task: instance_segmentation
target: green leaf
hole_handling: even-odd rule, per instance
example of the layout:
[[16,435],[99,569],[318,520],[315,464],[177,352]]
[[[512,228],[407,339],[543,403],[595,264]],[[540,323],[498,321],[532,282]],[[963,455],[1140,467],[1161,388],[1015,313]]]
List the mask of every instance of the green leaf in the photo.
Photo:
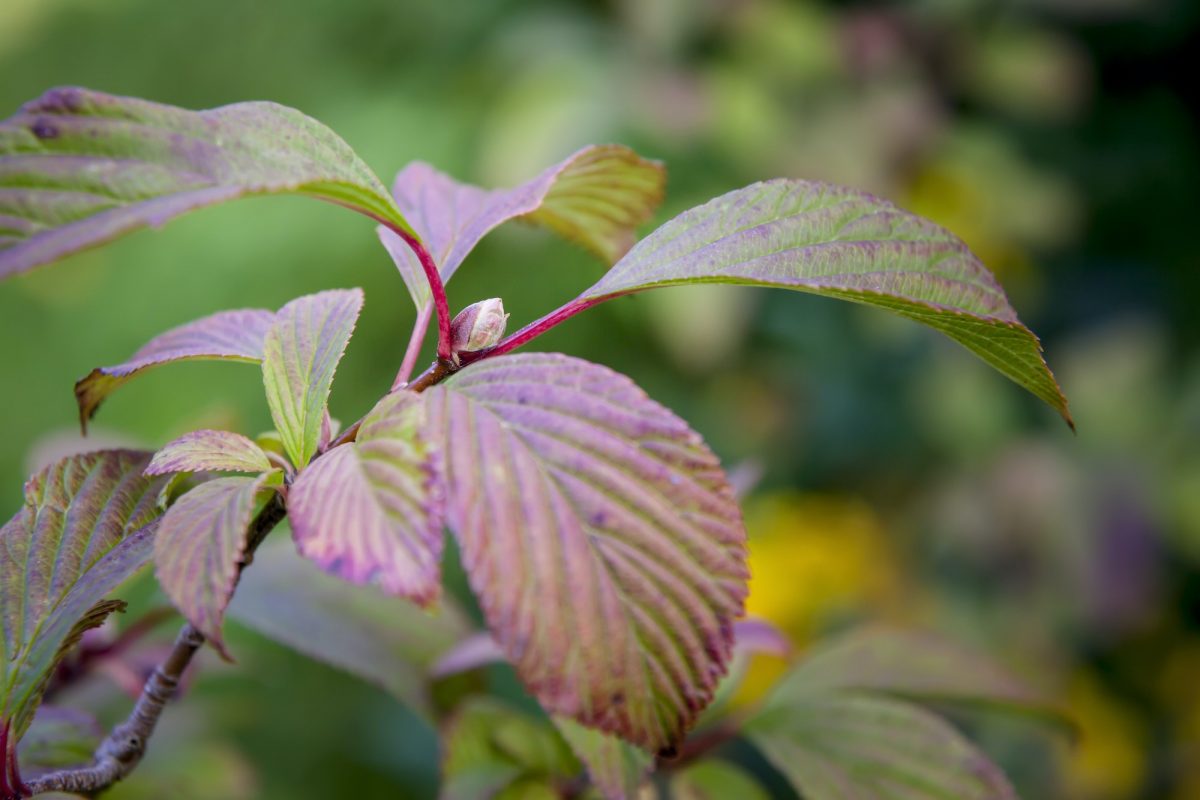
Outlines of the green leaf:
[[0,531],[0,671],[0,723],[11,723],[14,741],[25,732],[38,706],[47,681],[59,661],[85,631],[100,624],[108,614],[125,604],[104,598],[149,559],[152,551],[153,523],[158,516],[157,497],[166,479],[142,475],[151,454],[113,449],[69,457],[42,470],[26,483],[24,507]]
[[570,777],[579,774],[580,766],[563,740],[548,722],[522,713],[493,698],[478,696],[465,702],[447,726],[443,736],[444,750],[442,800],[483,800],[492,798],[511,785],[524,781],[537,783],[538,779]]
[[747,722],[743,731],[807,800],[1017,800],[1016,794],[1003,774],[985,755],[942,719],[913,705],[896,700],[844,692],[793,697],[771,705]]
[[312,196],[356,210],[382,223],[411,231],[381,182],[344,141],[326,127],[296,110],[268,102],[240,103],[200,112],[73,87],[53,88],[0,125],[0,279],[113,239],[145,225],[158,226],[189,210],[249,195],[291,193]]
[[229,658],[220,632],[225,610],[234,591],[245,554],[247,534],[258,496],[273,473],[268,472],[256,477],[226,477],[209,480],[188,491],[169,508],[160,523],[155,543],[156,573],[160,584],[176,606],[221,654]]
[[226,615],[276,641],[314,659],[332,665],[384,689],[427,720],[434,719],[427,670],[471,630],[466,617],[449,596],[443,598],[434,614],[423,610],[407,601],[385,595],[374,587],[354,585],[328,575],[298,554],[290,542],[270,540],[256,552],[253,567],[244,573]]
[[233,432],[214,430],[200,430],[188,433],[169,443],[156,452],[145,473],[153,475],[181,472],[220,471],[251,472],[264,472],[273,469],[266,454],[258,444],[244,436]]
[[1054,706],[1047,698],[1026,685],[990,659],[930,634],[868,627],[817,647],[775,688],[776,697],[780,699],[845,689],[882,693],[922,701],[940,701],[1000,706],[1054,717]]
[[262,367],[267,398],[271,413],[292,463],[302,470],[317,451],[328,397],[337,365],[353,332],[363,301],[362,289],[327,291],[293,300],[281,308],[266,335]]
[[936,225],[869,194],[813,182],[782,179],[755,184],[711,200],[676,217],[640,242],[580,299],[595,300],[661,286],[716,282],[788,288],[880,307],[942,331],[1051,406],[1071,424],[1067,402],[1043,358],[1037,337],[1021,323],[996,279],[957,237]]
[[770,795],[753,777],[737,766],[718,759],[706,759],[691,765],[673,776],[670,789],[673,800],[725,800],[732,797],[741,800],[769,800]]
[[623,800],[636,797],[654,764],[653,759],[642,750],[614,736],[583,726],[568,717],[553,717],[553,722],[576,755],[584,765],[593,784],[605,800]]

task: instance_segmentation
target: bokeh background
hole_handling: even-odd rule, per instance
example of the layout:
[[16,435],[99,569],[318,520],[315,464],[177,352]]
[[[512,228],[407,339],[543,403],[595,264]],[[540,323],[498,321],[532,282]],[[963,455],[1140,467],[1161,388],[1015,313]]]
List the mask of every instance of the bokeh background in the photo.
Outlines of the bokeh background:
[[[725,288],[676,289],[615,301],[537,341],[623,370],[702,432],[727,463],[762,472],[746,503],[755,575],[750,609],[779,623],[801,648],[825,633],[869,620],[933,629],[989,652],[1059,698],[1084,731],[1077,745],[1028,723],[974,719],[971,728],[1029,798],[1200,798],[1200,279],[1195,238],[1199,166],[1194,74],[1200,5],[1186,0],[920,0],[904,3],[761,0],[256,0],[5,0],[0,5],[0,109],[10,111],[54,84],[75,84],[197,108],[263,98],[299,107],[339,131],[387,181],[408,160],[425,159],[460,178],[492,187],[521,181],[585,143],[621,141],[669,165],[669,195],[660,219],[751,181],[779,175],[822,179],[875,191],[958,232],[999,276],[1024,320],[1039,333],[1073,407],[1078,436],[1020,390],[936,334],[878,312],[787,292]],[[17,507],[26,470],[74,436],[72,382],[94,366],[118,361],[160,330],[226,307],[276,307],[302,292],[360,285],[368,304],[333,391],[334,415],[354,420],[389,386],[414,315],[403,286],[367,221],[329,205],[272,197],[209,209],[0,286],[0,498],[5,518]],[[113,798],[434,797],[438,754],[432,732],[387,695],[244,631],[233,631],[234,667],[208,660],[185,701],[173,710],[144,767]],[[256,432],[270,426],[255,369],[212,363],[165,368],[124,388],[97,417],[96,440],[157,444],[198,425]],[[602,271],[587,255],[540,232],[511,225],[486,239],[449,286],[452,307],[500,294],[518,325],[569,299]],[[767,685],[778,664],[755,664],[746,693]],[[101,700],[103,685],[84,697],[113,718],[127,702]]]

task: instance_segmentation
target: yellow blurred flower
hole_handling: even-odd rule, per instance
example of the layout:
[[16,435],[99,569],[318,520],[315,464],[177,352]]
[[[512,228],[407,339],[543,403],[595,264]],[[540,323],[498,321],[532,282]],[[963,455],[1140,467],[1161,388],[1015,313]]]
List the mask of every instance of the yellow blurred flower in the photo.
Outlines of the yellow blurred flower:
[[1067,690],[1068,716],[1078,724],[1082,734],[1080,740],[1065,751],[1062,772],[1069,788],[1069,796],[1083,800],[1113,800],[1135,796],[1144,781],[1147,764],[1145,749],[1147,742],[1143,720],[1131,709],[1108,691],[1096,675],[1082,671],[1072,677]]
[[[747,605],[748,614],[769,620],[786,633],[801,649],[832,625],[861,616],[883,617],[902,604],[897,602],[901,587],[901,576],[882,522],[864,502],[855,498],[787,492],[755,500],[747,507],[747,523],[750,534],[750,594]],[[744,682],[732,701],[738,706],[760,699],[787,667],[780,658],[758,655],[750,662]]]

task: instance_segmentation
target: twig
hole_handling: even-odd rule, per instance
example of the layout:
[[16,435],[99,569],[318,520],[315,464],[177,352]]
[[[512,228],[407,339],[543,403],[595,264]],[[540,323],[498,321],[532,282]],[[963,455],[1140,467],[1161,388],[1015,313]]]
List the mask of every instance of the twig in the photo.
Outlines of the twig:
[[402,363],[394,380],[391,391],[395,391],[404,387],[412,374],[424,340],[433,311],[433,304],[426,302],[417,317]]
[[[29,796],[51,791],[93,794],[106,789],[130,774],[144,756],[148,742],[166,705],[176,690],[184,672],[206,639],[190,622],[182,627],[168,656],[154,671],[144,685],[142,692],[128,718],[114,728],[96,750],[93,763],[85,766],[56,771],[28,781],[25,785]],[[252,522],[247,534],[246,557],[239,572],[250,563],[254,550],[287,514],[283,498],[277,494],[272,497]]]

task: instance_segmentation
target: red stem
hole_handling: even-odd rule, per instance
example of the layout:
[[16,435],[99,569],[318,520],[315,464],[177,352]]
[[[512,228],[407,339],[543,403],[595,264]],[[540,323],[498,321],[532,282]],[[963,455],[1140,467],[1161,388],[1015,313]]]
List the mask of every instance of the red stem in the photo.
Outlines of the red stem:
[[438,358],[447,361],[451,360],[450,317],[447,296],[438,268],[431,255],[421,242],[412,234],[396,226],[389,225],[390,229],[403,239],[421,263],[431,292],[434,310],[436,311],[438,326]]
[[394,380],[391,391],[396,391],[407,383],[412,374],[424,340],[433,311],[432,303],[426,303],[419,313],[416,321],[401,365]]
[[513,333],[491,348],[474,352],[460,353],[460,360],[464,365],[479,360],[505,354],[525,344],[575,315],[600,303],[621,295],[610,295],[600,298],[577,298]]

